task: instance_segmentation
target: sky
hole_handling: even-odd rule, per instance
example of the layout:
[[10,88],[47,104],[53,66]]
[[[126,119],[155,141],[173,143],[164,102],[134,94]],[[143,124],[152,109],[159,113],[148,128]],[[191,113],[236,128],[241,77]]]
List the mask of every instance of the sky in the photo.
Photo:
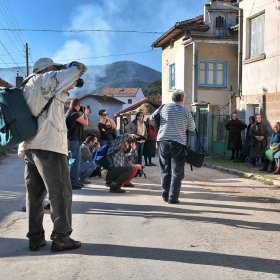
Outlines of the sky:
[[[78,0],[39,0],[31,0],[27,1],[19,0],[0,0],[0,68],[8,68],[3,75],[1,71],[1,78],[13,84],[16,71],[11,75],[11,67],[17,67],[26,66],[25,44],[28,43],[28,52],[29,66],[33,66],[34,62],[43,57],[50,57],[56,62],[65,64],[75,60],[79,61],[87,65],[101,65],[108,64],[118,61],[134,61],[161,72],[161,48],[151,48],[152,43],[179,21],[192,18],[203,13],[203,5],[209,3],[209,0]],[[26,73],[24,69],[20,68],[19,75],[23,77]],[[20,31],[10,31],[16,29]]]

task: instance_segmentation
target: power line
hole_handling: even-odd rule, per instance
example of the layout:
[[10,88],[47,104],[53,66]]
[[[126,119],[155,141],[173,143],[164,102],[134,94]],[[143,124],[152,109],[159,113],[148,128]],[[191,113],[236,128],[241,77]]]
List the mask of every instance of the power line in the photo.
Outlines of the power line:
[[[23,74],[25,75],[24,72],[23,72],[18,64],[19,63],[16,63],[12,56],[11,56],[9,52],[6,48],[2,42],[1,40],[0,42],[6,51],[14,62],[18,67]],[[3,61],[2,58],[1,60]]]
[[[19,28],[19,26],[15,17],[11,8],[8,0],[6,0],[6,3],[5,0],[4,1],[4,3],[8,12],[9,16],[10,14],[11,22],[12,22],[14,27]],[[23,45],[24,45],[26,41],[22,33],[20,32],[19,31],[18,35]]]
[[45,29],[23,29],[15,28],[17,29],[7,28],[0,28],[0,30],[8,31],[12,31],[31,32],[57,32],[64,33],[62,32],[73,33],[92,32],[102,32],[121,33],[134,33],[153,34],[164,34],[164,32],[149,31],[145,31],[127,30],[110,30],[94,29],[76,30],[63,30]]

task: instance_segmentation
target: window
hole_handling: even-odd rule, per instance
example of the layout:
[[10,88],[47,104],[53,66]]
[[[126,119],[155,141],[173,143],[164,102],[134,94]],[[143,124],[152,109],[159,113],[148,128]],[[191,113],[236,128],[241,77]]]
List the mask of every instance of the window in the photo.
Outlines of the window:
[[132,99],[128,99],[128,104],[132,104]]
[[216,17],[216,28],[224,28],[224,17],[220,16]]
[[225,61],[217,61],[203,60],[199,60],[198,65],[199,65],[198,72],[198,84],[199,86],[212,87],[226,87],[227,85],[227,62]]
[[169,88],[175,88],[175,64],[171,64],[169,67]]
[[251,20],[250,40],[250,57],[258,55],[264,53],[264,33],[265,15],[263,14],[259,16],[252,19]]

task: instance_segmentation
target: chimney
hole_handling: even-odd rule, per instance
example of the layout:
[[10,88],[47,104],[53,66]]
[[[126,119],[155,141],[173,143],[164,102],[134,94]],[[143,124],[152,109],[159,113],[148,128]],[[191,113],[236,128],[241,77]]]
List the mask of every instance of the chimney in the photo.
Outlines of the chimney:
[[16,87],[19,87],[23,80],[23,77],[19,76],[19,72],[17,70],[16,83]]

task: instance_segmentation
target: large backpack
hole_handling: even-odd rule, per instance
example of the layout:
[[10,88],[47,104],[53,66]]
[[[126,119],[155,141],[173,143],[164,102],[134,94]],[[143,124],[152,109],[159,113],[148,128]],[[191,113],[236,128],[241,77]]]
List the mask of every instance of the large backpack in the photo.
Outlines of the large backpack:
[[[35,136],[37,132],[37,119],[44,111],[48,109],[53,99],[53,97],[49,99],[48,103],[46,104],[37,117],[33,116],[28,106],[20,88],[7,88],[0,91],[0,145],[4,147],[12,147],[26,140]],[[24,83],[25,83],[29,80],[25,80]]]
[[102,145],[95,151],[93,160],[94,160],[96,165],[99,167],[106,169],[112,168],[113,166],[112,162],[111,161],[110,156],[107,155],[108,150],[110,146],[111,145]]

